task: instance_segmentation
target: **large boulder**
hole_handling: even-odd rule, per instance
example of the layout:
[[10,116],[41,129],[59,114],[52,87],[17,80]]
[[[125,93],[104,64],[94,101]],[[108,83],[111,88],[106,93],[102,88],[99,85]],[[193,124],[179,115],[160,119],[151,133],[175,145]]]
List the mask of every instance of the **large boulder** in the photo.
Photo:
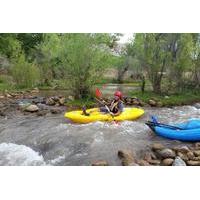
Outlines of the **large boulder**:
[[178,156],[177,156],[174,161],[172,165],[173,166],[186,166],[186,163]]
[[165,159],[166,158],[175,158],[176,154],[175,153],[172,149],[167,148],[159,151],[157,151],[158,155]]
[[34,105],[30,105],[26,107],[25,110],[25,111],[30,112],[37,112],[39,110],[38,106]]

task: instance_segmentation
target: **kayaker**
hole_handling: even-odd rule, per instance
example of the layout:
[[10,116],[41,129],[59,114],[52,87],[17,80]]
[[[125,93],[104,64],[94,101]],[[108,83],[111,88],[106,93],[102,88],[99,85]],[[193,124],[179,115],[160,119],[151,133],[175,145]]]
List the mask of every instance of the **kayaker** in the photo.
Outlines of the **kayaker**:
[[113,116],[117,116],[121,114],[123,111],[124,106],[122,100],[122,93],[120,91],[116,91],[114,94],[114,99],[111,103],[110,106],[107,106],[106,103],[104,107],[100,107],[100,112],[109,113]]
[[[106,113],[110,113],[112,116],[116,116],[120,115],[123,111],[124,106],[122,100],[122,93],[120,91],[116,91],[114,94],[114,99],[109,106],[108,103],[103,100],[96,99],[100,102],[100,103],[104,105],[105,106],[100,107],[100,112]],[[86,107],[84,106],[83,105],[82,112],[83,110],[82,115],[88,116],[91,114],[86,112]]]

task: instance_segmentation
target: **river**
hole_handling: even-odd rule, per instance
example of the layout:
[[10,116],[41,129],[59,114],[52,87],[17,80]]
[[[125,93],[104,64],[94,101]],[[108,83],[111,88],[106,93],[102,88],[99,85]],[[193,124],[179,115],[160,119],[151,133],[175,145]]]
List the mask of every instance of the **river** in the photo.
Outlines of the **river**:
[[157,115],[160,121],[165,123],[180,122],[187,120],[189,118],[199,118],[200,114],[200,108],[193,106],[180,106],[182,107],[164,108],[154,108],[148,107],[144,108],[145,112],[145,115],[136,121],[126,121],[118,124],[112,123],[99,122],[87,124],[74,124],[64,118],[64,113],[55,115],[49,114],[43,117],[38,117],[33,114],[25,115],[19,112],[14,112],[7,117],[0,117],[0,165],[67,165],[72,166],[91,165],[92,161],[105,160],[111,165],[121,165],[120,161],[117,155],[118,150],[125,149],[130,149],[135,152],[138,156],[153,143],[157,142],[170,146],[182,144],[182,142],[170,140],[156,136],[145,124],[145,121],[149,119],[150,115]]

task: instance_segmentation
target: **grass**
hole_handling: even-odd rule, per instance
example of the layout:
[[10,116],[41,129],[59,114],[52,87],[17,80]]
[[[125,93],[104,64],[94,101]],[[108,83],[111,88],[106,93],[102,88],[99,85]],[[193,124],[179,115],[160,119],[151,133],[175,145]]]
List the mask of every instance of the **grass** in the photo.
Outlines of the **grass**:
[[147,103],[148,103],[149,99],[152,99],[161,102],[163,106],[176,106],[192,104],[196,102],[200,102],[200,92],[193,90],[195,91],[185,91],[181,93],[174,94],[169,96],[165,95],[162,95],[156,94],[151,91],[147,91],[143,93],[139,91],[135,91],[130,93],[130,96],[133,96],[138,98]]

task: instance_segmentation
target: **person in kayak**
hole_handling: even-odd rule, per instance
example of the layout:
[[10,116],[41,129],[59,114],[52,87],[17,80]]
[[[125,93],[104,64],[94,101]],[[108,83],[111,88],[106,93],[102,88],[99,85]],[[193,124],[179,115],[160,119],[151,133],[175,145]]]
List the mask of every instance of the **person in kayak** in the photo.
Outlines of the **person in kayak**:
[[[107,113],[111,114],[112,116],[116,116],[120,115],[123,111],[124,107],[122,100],[122,93],[120,91],[116,91],[114,94],[114,99],[111,103],[110,106],[106,101],[97,99],[96,100],[101,103],[102,106],[102,104],[105,106],[99,107],[100,111],[100,112]],[[82,109],[82,115],[89,116],[91,116],[89,115],[91,114],[86,112],[86,108],[85,105]]]
[[100,108],[100,112],[106,113],[110,113],[112,116],[116,116],[120,115],[123,111],[124,107],[122,100],[122,93],[120,91],[116,91],[114,94],[114,99],[108,107],[106,104],[106,103],[105,101],[105,106],[101,107]]

